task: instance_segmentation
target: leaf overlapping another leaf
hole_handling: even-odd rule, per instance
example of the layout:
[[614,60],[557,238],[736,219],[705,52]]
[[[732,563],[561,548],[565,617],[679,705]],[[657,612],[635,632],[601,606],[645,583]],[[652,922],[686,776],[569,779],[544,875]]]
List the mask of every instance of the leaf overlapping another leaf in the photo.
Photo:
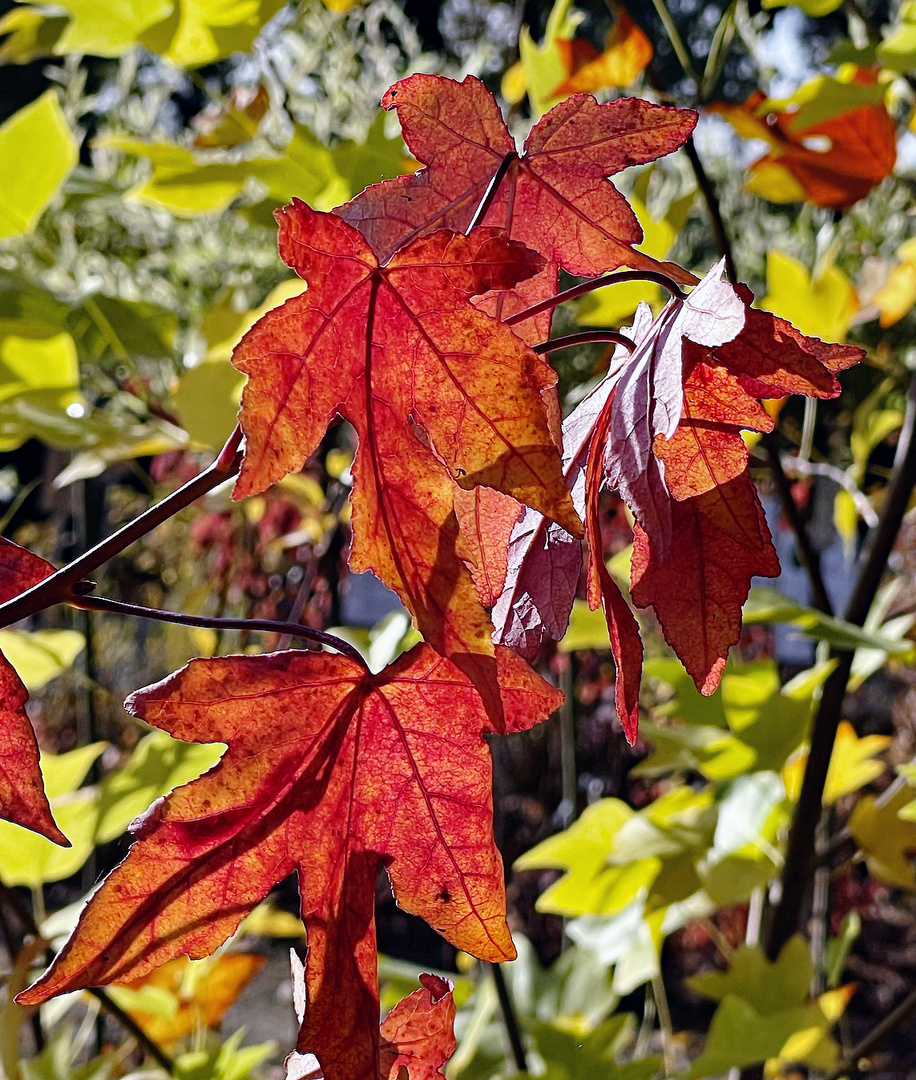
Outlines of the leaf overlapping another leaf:
[[360,441],[354,465],[352,568],[373,571],[400,595],[429,644],[470,672],[491,706],[497,708],[489,620],[474,591],[454,510],[454,489],[484,484],[534,506],[577,534],[581,528],[564,483],[541,395],[553,394],[556,375],[508,329],[469,304],[471,294],[505,287],[541,268],[541,257],[492,229],[480,229],[465,237],[442,231],[413,241],[381,267],[361,235],[336,216],[317,213],[298,201],[279,213],[281,255],[309,284],[306,292],[264,316],[234,350],[233,363],[249,376],[239,418],[248,442],[235,497],[256,493],[304,463],[337,412],[354,424]]
[[[225,741],[229,748],[217,767],[153,806],[133,827],[138,838],[125,860],[91,898],[74,936],[49,970],[21,999],[32,1005],[69,989],[137,977],[183,952],[195,958],[211,954],[276,882],[296,868],[309,947],[306,975],[307,1006],[297,1050],[316,1054],[328,1080],[378,1080],[379,1039],[374,910],[377,871],[384,866],[401,907],[422,917],[458,947],[492,961],[511,959],[514,953],[506,922],[502,864],[492,837],[491,765],[482,734],[495,730],[468,678],[423,644],[374,677],[344,657],[294,652],[197,660],[162,682],[132,695],[127,704],[136,715],[186,741]],[[506,731],[520,731],[547,717],[562,697],[506,649],[496,655]]]
[[[364,234],[381,261],[416,236],[444,227],[461,233],[469,226],[485,193],[510,154],[512,159],[482,223],[504,228],[506,235],[541,253],[548,262],[543,272],[519,288],[485,300],[486,309],[504,317],[556,293],[559,266],[574,274],[599,274],[622,266],[655,269],[661,264],[634,248],[644,237],[636,216],[608,178],[628,166],[652,161],[677,149],[690,136],[697,119],[694,111],[661,106],[631,97],[600,105],[588,94],[577,94],[558,104],[532,127],[520,157],[493,96],[480,81],[469,75],[461,84],[438,76],[416,74],[394,85],[381,100],[384,107],[397,110],[406,146],[426,167],[418,173],[375,184],[335,211]],[[550,324],[549,312],[521,331],[530,344],[546,338]],[[667,267],[677,276],[680,268]]]
[[[631,595],[636,606],[654,608],[666,638],[704,694],[716,689],[729,647],[738,640],[742,607],[753,576],[778,575],[779,567],[749,468],[741,429],[770,431],[773,422],[756,398],[802,393],[818,397],[834,397],[840,390],[833,373],[860,360],[862,350],[808,338],[782,319],[752,308],[749,289],[720,282],[720,265],[683,301],[675,298],[654,322],[643,304],[630,333],[636,346],[631,354],[619,346],[607,377],[564,422],[564,464],[577,508],[585,520],[590,553],[588,598],[593,608],[603,601],[617,667],[617,707],[628,738],[635,739],[641,659],[638,627],[617,586],[604,567],[597,498],[605,487],[618,492],[634,514],[634,549],[631,567]],[[545,637],[563,635],[578,582],[578,551],[574,539],[529,511],[513,531],[506,584],[494,610],[497,638],[531,658]]]

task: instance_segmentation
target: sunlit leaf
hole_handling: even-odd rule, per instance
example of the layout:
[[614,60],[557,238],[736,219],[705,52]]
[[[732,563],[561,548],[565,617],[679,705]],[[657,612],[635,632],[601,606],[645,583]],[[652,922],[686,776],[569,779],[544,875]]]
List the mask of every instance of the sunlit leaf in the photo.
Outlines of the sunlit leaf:
[[29,232],[57,193],[77,162],[78,152],[76,140],[62,111],[56,91],[50,90],[17,112],[0,127],[0,158],[16,166],[8,168],[0,194],[0,239]]
[[[401,906],[425,919],[458,947],[494,961],[513,957],[506,921],[502,866],[493,841],[489,752],[480,735],[494,730],[469,680],[427,646],[419,646],[376,677],[344,657],[294,652],[200,660],[129,699],[132,711],[186,741],[222,738],[230,747],[215,769],[158,803],[135,825],[136,840],[127,858],[93,896],[74,935],[47,973],[21,999],[35,1002],[76,987],[140,977],[176,955],[206,956],[222,943],[276,882],[298,867],[303,919],[308,929],[307,1006],[297,1051],[316,1054],[329,1080],[377,1080],[379,1057],[377,970],[373,913],[378,870],[385,866]],[[506,730],[521,730],[546,717],[561,697],[506,649],[497,657]]]

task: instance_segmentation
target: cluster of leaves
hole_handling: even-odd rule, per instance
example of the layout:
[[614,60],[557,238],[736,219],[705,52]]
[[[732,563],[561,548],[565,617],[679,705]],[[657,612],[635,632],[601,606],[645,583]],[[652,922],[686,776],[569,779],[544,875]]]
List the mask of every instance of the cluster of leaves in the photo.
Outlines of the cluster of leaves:
[[[716,687],[752,576],[778,571],[738,430],[772,424],[753,397],[838,393],[832,373],[860,358],[858,350],[824,345],[750,305],[715,269],[685,297],[680,291],[655,321],[642,309],[606,380],[567,421],[559,446],[554,374],[533,348],[546,336],[560,271],[604,274],[626,264],[658,274],[655,261],[633,250],[642,230],[607,176],[676,149],[694,128],[694,114],[627,98],[604,105],[577,94],[545,115],[517,155],[494,101],[479,82],[417,75],[391,88],[382,104],[397,109],[407,146],[427,167],[417,174],[371,186],[331,215],[297,201],[279,213],[281,255],[307,283],[307,291],[264,316],[234,349],[233,363],[248,376],[239,418],[246,443],[234,497],[254,495],[306,463],[336,413],[356,428],[351,566],[371,570],[398,593],[427,643],[375,676],[348,659],[295,653],[199,661],[128,701],[129,711],[185,741],[224,741],[230,747],[217,768],[140,819],[129,856],[95,895],[50,971],[18,999],[32,1005],[77,987],[135,978],[177,955],[208,956],[276,882],[297,867],[309,948],[305,979],[307,1002],[297,1050],[316,1055],[328,1077],[374,1077],[380,1066],[373,910],[376,872],[384,865],[401,906],[422,916],[457,947],[492,962],[511,958],[500,862],[492,841],[489,768],[480,734],[524,729],[550,715],[561,699],[500,642],[534,653],[513,627],[565,626],[579,574],[554,570],[583,531],[568,488],[577,491],[589,538],[589,602],[604,605],[618,668],[618,706],[629,740],[636,737],[641,646],[637,624],[603,564],[598,510],[601,489],[614,489],[634,514],[633,600],[654,606],[668,638],[705,694]],[[5,816],[65,843],[49,814],[16,675],[7,664]],[[52,567],[23,550],[6,546],[7,600],[54,574]],[[494,635],[484,604],[512,591]],[[567,578],[540,613],[534,585]],[[518,539],[519,502],[529,508]]]
[[[602,51],[574,35],[576,20],[560,0],[540,46],[526,33],[505,90],[540,114],[519,151],[494,98],[479,80],[412,74],[384,94],[420,171],[405,175],[402,145],[375,122],[365,143],[323,144],[298,125],[282,153],[255,140],[270,104],[265,90],[232,102],[193,147],[108,136],[99,145],[150,163],[132,198],[179,215],[240,205],[253,222],[279,201],[279,254],[298,276],[253,313],[211,312],[205,364],[184,373],[175,398],[186,431],[166,422],[110,430],[79,396],[78,356],[95,332],[138,313],[114,297],[76,306],[45,297],[41,334],[0,337],[9,448],[36,434],[55,445],[84,446],[89,418],[97,451],[68,477],[100,468],[113,456],[224,439],[242,374],[240,425],[213,467],[118,540],[61,569],[6,541],[0,549],[0,595],[5,625],[55,604],[118,611],[84,579],[105,557],[236,471],[235,499],[254,499],[305,466],[339,417],[353,426],[350,568],[372,572],[398,595],[424,641],[376,671],[342,640],[302,629],[342,655],[297,651],[200,659],[127,699],[128,712],[186,744],[225,743],[223,755],[196,745],[145,785],[112,779],[73,800],[98,748],[42,768],[10,639],[1,641],[0,813],[63,847],[0,868],[4,883],[33,886],[68,875],[137,813],[129,855],[96,891],[51,967],[16,1000],[30,1008],[74,989],[117,982],[137,1021],[166,1045],[188,1027],[156,1028],[156,987],[178,1001],[182,958],[213,955],[281,878],[296,871],[309,952],[296,986],[301,1027],[288,1075],[351,1079],[436,1076],[455,1047],[453,1027],[473,1032],[453,1065],[456,1075],[493,1075],[483,1019],[468,1025],[461,985],[430,974],[380,1021],[374,903],[383,870],[401,907],[422,917],[456,948],[493,964],[513,960],[502,863],[493,838],[490,756],[483,737],[528,731],[556,710],[563,697],[528,665],[586,615],[576,597],[583,590],[614,660],[616,710],[628,742],[637,741],[645,632],[629,604],[652,612],[680,663],[649,659],[650,682],[669,700],[641,726],[655,748],[637,771],[668,786],[644,811],[609,798],[517,862],[518,871],[567,871],[540,896],[540,910],[570,918],[568,965],[615,969],[600,1007],[579,1022],[585,1057],[572,1053],[568,1027],[531,1001],[527,1027],[542,1048],[605,1068],[629,1041],[628,1020],[609,1016],[619,996],[661,978],[660,941],[699,919],[748,900],[779,873],[779,839],[800,810],[811,715],[832,668],[823,664],[782,688],[772,663],[727,669],[753,577],[776,577],[780,567],[750,467],[749,443],[772,432],[784,398],[832,399],[863,350],[820,338],[844,338],[854,304],[848,280],[827,260],[813,279],[784,253],[769,254],[767,311],[717,263],[702,278],[666,259],[676,226],[649,221],[644,198],[625,199],[609,177],[673,153],[691,139],[698,113],[626,96],[603,104],[585,92],[633,82],[652,60],[648,37],[623,15]],[[740,132],[769,142],[747,187],[768,200],[846,209],[894,169],[896,136],[882,80],[859,63],[777,102],[758,94],[741,106],[716,106]],[[828,1032],[850,996],[838,983],[813,995],[806,947],[796,938],[780,950],[739,949],[727,975],[698,977],[692,987],[720,1004],[693,1077],[773,1058],[831,1068],[839,1050]],[[139,10],[113,38],[91,6],[74,6],[68,20],[25,5],[6,18],[7,49],[120,55],[138,43],[176,64],[199,65],[244,47],[279,4],[255,4],[246,23],[184,0]],[[76,162],[76,140],[53,91],[0,128],[9,157],[40,135],[47,147],[0,204],[0,236],[30,234]],[[861,681],[892,657],[911,659],[907,624],[877,615],[864,627],[759,594],[744,616],[794,623],[845,654]],[[878,879],[911,889],[905,790],[890,800],[861,799],[846,826]],[[872,452],[901,422],[898,408],[860,412],[837,516],[848,539],[877,513],[861,491]],[[565,417],[547,352],[587,342],[613,342],[606,373]],[[823,801],[829,807],[877,777],[879,745],[841,727]],[[555,307],[608,286],[578,310],[583,333],[550,338]],[[880,305],[884,324],[906,311],[906,260]],[[627,572],[606,562],[612,530],[633,541]],[[198,1024],[216,1022],[221,1004],[192,994]],[[174,319],[144,355],[169,351]],[[649,282],[655,311],[625,290]],[[654,1075],[660,1062],[646,1057],[632,1075]],[[561,274],[589,279],[561,293]]]

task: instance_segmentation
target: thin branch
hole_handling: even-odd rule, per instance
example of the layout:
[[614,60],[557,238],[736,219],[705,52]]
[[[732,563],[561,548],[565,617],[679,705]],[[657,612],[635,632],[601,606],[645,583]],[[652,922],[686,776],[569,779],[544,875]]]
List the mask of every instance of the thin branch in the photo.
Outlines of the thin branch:
[[[853,652],[832,651],[836,665],[824,684],[811,736],[810,747],[801,789],[789,834],[787,852],[781,875],[781,895],[764,936],[764,948],[769,959],[775,960],[783,946],[796,931],[805,896],[814,870],[815,834],[820,815],[825,782],[852,664]],[[877,526],[870,533],[859,561],[859,570],[843,618],[857,626],[863,625],[874,600],[916,482],[916,378],[914,374],[909,387],[906,413],[894,465]]]
[[485,191],[466,230],[466,235],[470,233],[473,229],[481,225],[495,198],[498,189],[513,163],[519,159],[516,151],[510,151],[504,156]]
[[68,602],[70,606],[83,610],[114,613],[151,620],[210,629],[272,632],[306,639],[331,648],[368,670],[365,661],[353,646],[332,634],[299,624],[276,620],[214,617],[176,612],[140,606],[104,597],[74,595]]
[[610,330],[594,330],[574,333],[549,340],[533,346],[533,352],[543,354],[583,344],[610,342],[624,346],[631,355],[637,346],[631,338],[616,331]]
[[686,141],[683,148],[690,162],[696,180],[708,212],[720,255],[725,259],[726,271],[732,283],[738,280],[732,250],[732,246],[726,228],[717,194],[713,183],[705,169],[697,151],[692,134]]
[[782,511],[794,534],[799,561],[807,573],[813,606],[827,615],[833,615],[833,610],[822,574],[819,555],[812,542],[805,523],[792,495],[791,486],[782,464],[777,438],[771,432],[761,435],[761,443],[767,455],[773,480]]
[[502,320],[505,324],[511,326],[546,311],[551,310],[564,301],[574,299],[607,285],[633,281],[645,281],[654,283],[664,287],[675,299],[684,300],[686,295],[677,283],[667,275],[661,272],[648,270],[625,270],[611,273],[590,279],[559,293],[554,296],[513,314]]
[[[174,1062],[169,1056],[143,1029],[139,1024],[114,1002],[103,988],[88,988],[88,992],[98,1000],[103,1009],[117,1019],[159,1065],[170,1075],[176,1075],[176,1067]],[[40,940],[41,935],[32,913],[16,893],[0,880],[0,897],[14,913],[28,934]],[[51,948],[46,944],[45,948],[46,960],[49,964],[53,956]]]
[[495,963],[490,965],[501,1010],[516,1069],[522,1073],[528,1073],[526,1054],[522,1040],[520,1026],[500,964]]
[[837,1080],[856,1072],[860,1061],[868,1056],[884,1039],[904,1022],[916,1009],[916,989],[914,989],[850,1051],[834,1069],[823,1080]]
[[0,627],[8,626],[57,603],[65,603],[71,600],[74,586],[101,565],[185,507],[235,474],[238,470],[239,448],[242,437],[241,429],[237,427],[215,460],[196,477],[88,551],[29,589],[0,606]]

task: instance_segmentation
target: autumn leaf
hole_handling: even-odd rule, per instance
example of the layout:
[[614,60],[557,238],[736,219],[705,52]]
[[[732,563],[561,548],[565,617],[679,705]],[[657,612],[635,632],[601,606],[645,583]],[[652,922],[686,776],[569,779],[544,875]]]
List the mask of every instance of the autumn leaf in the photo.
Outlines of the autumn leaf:
[[[564,468],[577,510],[585,518],[589,553],[588,592],[592,608],[603,602],[617,668],[617,709],[629,738],[635,738],[641,661],[638,629],[618,587],[604,567],[598,496],[605,488],[617,491],[635,515],[630,595],[637,606],[654,608],[666,639],[705,694],[715,690],[729,648],[740,635],[741,611],[752,577],[778,575],[779,567],[748,465],[742,430],[769,431],[774,423],[757,399],[799,393],[819,397],[835,397],[840,389],[834,373],[862,359],[862,350],[806,337],[784,320],[751,307],[750,289],[723,283],[719,266],[683,301],[673,300],[654,322],[647,306],[642,304],[628,333],[635,343],[632,353],[620,345],[612,358],[609,374],[563,422]],[[531,658],[547,636],[559,639],[567,626],[579,575],[579,546],[575,539],[529,510],[512,531],[506,584],[493,610],[497,639]]]
[[[437,975],[423,973],[418,977],[422,987],[400,1001],[380,1024],[380,1044],[378,1080],[405,1080],[405,1071],[410,1080],[434,1080],[443,1076],[441,1069],[456,1048],[454,1029],[455,1007],[452,995],[453,985],[449,980]],[[325,1072],[313,1053],[302,1054],[295,1051],[286,1058],[287,1080],[327,1080]]]
[[896,127],[883,102],[884,88],[874,83],[874,75],[860,70],[851,82],[819,76],[786,102],[771,102],[758,90],[741,105],[714,105],[710,107],[731,123],[742,137],[761,139],[771,146],[768,152],[751,164],[748,189],[772,201],[782,203],[807,201],[828,208],[847,208],[860,199],[892,172],[896,161]]
[[428,643],[471,673],[490,703],[494,703],[491,624],[475,593],[455,515],[455,487],[489,486],[536,507],[575,533],[581,530],[564,482],[542,395],[553,392],[557,376],[510,331],[468,303],[470,295],[510,284],[541,269],[538,255],[489,228],[464,237],[443,231],[415,240],[381,266],[360,234],[335,215],[317,213],[298,201],[278,213],[281,255],[308,283],[307,291],[266,315],[242,338],[233,355],[233,364],[250,377],[242,398],[240,422],[246,437],[245,456],[234,494],[238,498],[257,492],[304,465],[336,413],[353,423],[360,441],[354,464],[352,569],[371,570],[400,595]]
[[[296,868],[308,941],[305,1015],[296,1051],[316,1054],[328,1080],[376,1080],[380,1060],[374,909],[377,873],[384,866],[401,908],[421,916],[457,947],[494,963],[515,956],[506,922],[502,864],[492,836],[491,764],[483,735],[495,730],[467,676],[424,644],[416,647],[383,672],[373,676],[345,657],[298,652],[195,660],[173,676],[128,698],[130,712],[186,741],[224,741],[229,748],[215,769],[154,805],[133,827],[137,838],[125,860],[91,897],[75,933],[47,973],[21,999],[33,1004],[78,987],[136,978],[182,953],[197,958],[213,953],[276,882]],[[551,713],[563,698],[507,649],[496,655],[506,731],[525,730]]]
[[670,440],[661,434],[653,441],[653,454],[662,462],[676,550],[665,546],[637,521],[631,570],[631,595],[638,606],[653,606],[666,638],[704,694],[715,691],[729,648],[740,635],[741,611],[753,576],[777,576],[779,566],[755,487],[747,469],[747,451],[739,430],[770,431],[773,422],[754,398],[774,398],[796,393],[821,398],[835,397],[841,389],[833,373],[859,361],[864,353],[855,347],[829,344],[805,336],[783,319],[750,307],[753,298],[748,287],[739,284],[734,291],[744,305],[744,327],[737,336],[714,347],[687,341],[684,350],[684,412]]
[[570,77],[554,89],[552,96],[559,97],[579,92],[589,92],[607,88],[627,87],[643,72],[652,59],[653,49],[649,38],[631,19],[627,13],[621,10],[607,38],[604,51],[599,54],[592,48],[590,56],[584,49],[577,54],[574,48],[581,43],[576,40],[560,42],[561,52],[567,60]]
[[[230,952],[199,964],[200,970],[186,957],[177,957],[141,978],[121,983],[113,994],[114,998],[139,1025],[149,1037],[164,1047],[170,1047],[183,1038],[203,1028],[217,1028],[228,1010],[265,963],[265,957],[254,953]],[[164,997],[174,1008],[167,1013],[150,1011],[144,1008],[151,995],[144,996],[143,991],[152,991],[160,1002]]]
[[[0,818],[32,830],[65,847],[71,846],[69,841],[55,824],[44,788],[39,762],[39,748],[25,708],[29,696],[26,688],[12,665],[0,653]],[[40,582],[56,571],[52,565],[26,549],[0,537],[0,603],[6,602]]]
[[659,263],[633,248],[642,240],[642,230],[631,208],[607,178],[626,167],[651,161],[677,149],[688,138],[696,122],[696,113],[630,98],[599,105],[590,95],[578,94],[557,105],[532,127],[520,157],[493,96],[480,81],[470,75],[461,83],[434,75],[414,75],[394,85],[381,99],[385,109],[397,109],[406,146],[426,167],[418,173],[373,185],[335,212],[361,231],[382,261],[415,237],[444,226],[460,233],[468,227],[483,196],[508,155],[513,155],[483,223],[502,227],[508,236],[543,254],[549,266],[529,287],[529,303],[555,293],[557,266],[575,274],[594,275],[623,265],[658,269]]
[[379,1075],[387,1080],[396,1080],[401,1068],[407,1068],[411,1080],[434,1080],[442,1075],[441,1068],[455,1050],[456,1042],[454,1031],[455,1008],[450,981],[434,974],[420,974],[422,989],[415,991],[396,1005],[381,1024],[380,1032],[382,1037]]

